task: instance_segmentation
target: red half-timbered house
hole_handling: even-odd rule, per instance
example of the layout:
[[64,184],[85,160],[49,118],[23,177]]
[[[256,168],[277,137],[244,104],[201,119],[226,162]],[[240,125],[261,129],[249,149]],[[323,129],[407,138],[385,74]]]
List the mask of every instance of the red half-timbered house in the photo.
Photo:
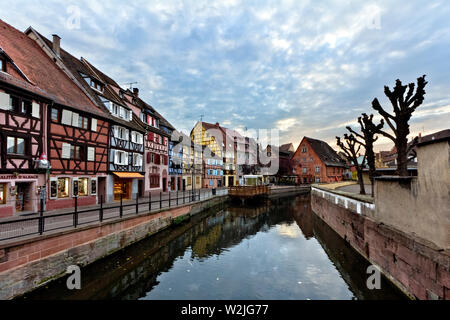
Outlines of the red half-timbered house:
[[[120,86],[113,80],[84,59],[78,59],[60,47],[60,38],[54,34],[52,42],[31,28],[26,31],[27,35],[34,39],[53,60],[57,66],[71,78],[74,84],[89,97],[91,102],[108,123],[106,136],[107,154],[105,161],[106,175],[99,177],[98,182],[99,193],[105,202],[134,198],[137,193],[143,190],[143,159],[145,130],[138,123],[138,118],[133,116],[133,112],[125,103],[119,93]],[[102,130],[102,142],[105,137]]]
[[[16,198],[16,211],[37,212],[41,196],[46,210],[71,207],[77,198],[79,205],[87,205],[96,203],[97,191],[97,176],[102,172],[106,175],[106,162],[108,122],[102,118],[102,112],[91,101],[52,60],[32,38],[1,21],[0,45],[7,61],[6,69],[2,74],[5,85],[2,89],[4,103],[9,99],[9,105],[5,105],[3,128],[12,132],[5,136],[3,161],[5,170],[16,177],[6,188],[6,197]],[[25,204],[20,207],[17,203],[23,196]],[[10,135],[15,137],[7,139]]]

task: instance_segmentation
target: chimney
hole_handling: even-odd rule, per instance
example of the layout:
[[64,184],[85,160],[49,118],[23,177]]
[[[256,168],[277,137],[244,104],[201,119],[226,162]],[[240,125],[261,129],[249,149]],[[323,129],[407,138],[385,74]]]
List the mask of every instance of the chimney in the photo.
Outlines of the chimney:
[[59,56],[60,56],[60,39],[61,39],[57,34],[53,34],[53,44],[52,42],[53,47],[52,48],[55,53]]
[[139,95],[139,89],[137,88],[133,88],[133,93],[135,96],[136,97],[140,96]]
[[217,121],[215,125],[218,127],[219,127],[219,123]]

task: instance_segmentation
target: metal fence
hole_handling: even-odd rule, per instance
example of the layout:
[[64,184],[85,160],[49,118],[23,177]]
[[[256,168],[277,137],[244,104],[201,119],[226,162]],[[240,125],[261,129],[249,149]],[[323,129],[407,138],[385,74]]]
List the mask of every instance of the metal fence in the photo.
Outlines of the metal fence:
[[183,191],[177,191],[155,194],[150,194],[146,197],[139,197],[137,193],[134,200],[124,203],[122,196],[118,204],[104,203],[103,196],[100,196],[100,204],[94,208],[82,209],[78,209],[78,198],[74,197],[74,211],[44,215],[43,208],[43,200],[41,200],[40,212],[31,217],[14,220],[0,221],[0,241],[35,235],[41,235],[47,232],[61,229],[76,228],[91,223],[100,222],[113,219],[120,219],[124,217],[141,214],[190,203],[228,194],[228,188],[223,188],[219,189],[207,189]]

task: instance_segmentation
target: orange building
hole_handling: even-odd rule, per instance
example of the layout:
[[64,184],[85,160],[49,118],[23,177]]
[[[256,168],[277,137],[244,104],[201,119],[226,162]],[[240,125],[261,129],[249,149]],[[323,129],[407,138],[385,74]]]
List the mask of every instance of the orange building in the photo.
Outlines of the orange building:
[[298,178],[298,183],[306,184],[315,183],[329,183],[343,180],[343,171],[346,167],[345,163],[339,156],[326,142],[308,137],[304,137],[298,147],[292,158],[292,163]]

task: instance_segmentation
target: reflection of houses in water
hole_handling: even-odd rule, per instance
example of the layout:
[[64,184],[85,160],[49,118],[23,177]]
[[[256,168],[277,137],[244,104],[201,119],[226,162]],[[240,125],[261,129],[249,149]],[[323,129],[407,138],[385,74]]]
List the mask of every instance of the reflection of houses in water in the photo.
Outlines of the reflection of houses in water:
[[293,217],[306,239],[310,239],[314,236],[312,218],[312,214],[310,196],[299,197],[294,201],[295,206],[295,210],[293,210]]

